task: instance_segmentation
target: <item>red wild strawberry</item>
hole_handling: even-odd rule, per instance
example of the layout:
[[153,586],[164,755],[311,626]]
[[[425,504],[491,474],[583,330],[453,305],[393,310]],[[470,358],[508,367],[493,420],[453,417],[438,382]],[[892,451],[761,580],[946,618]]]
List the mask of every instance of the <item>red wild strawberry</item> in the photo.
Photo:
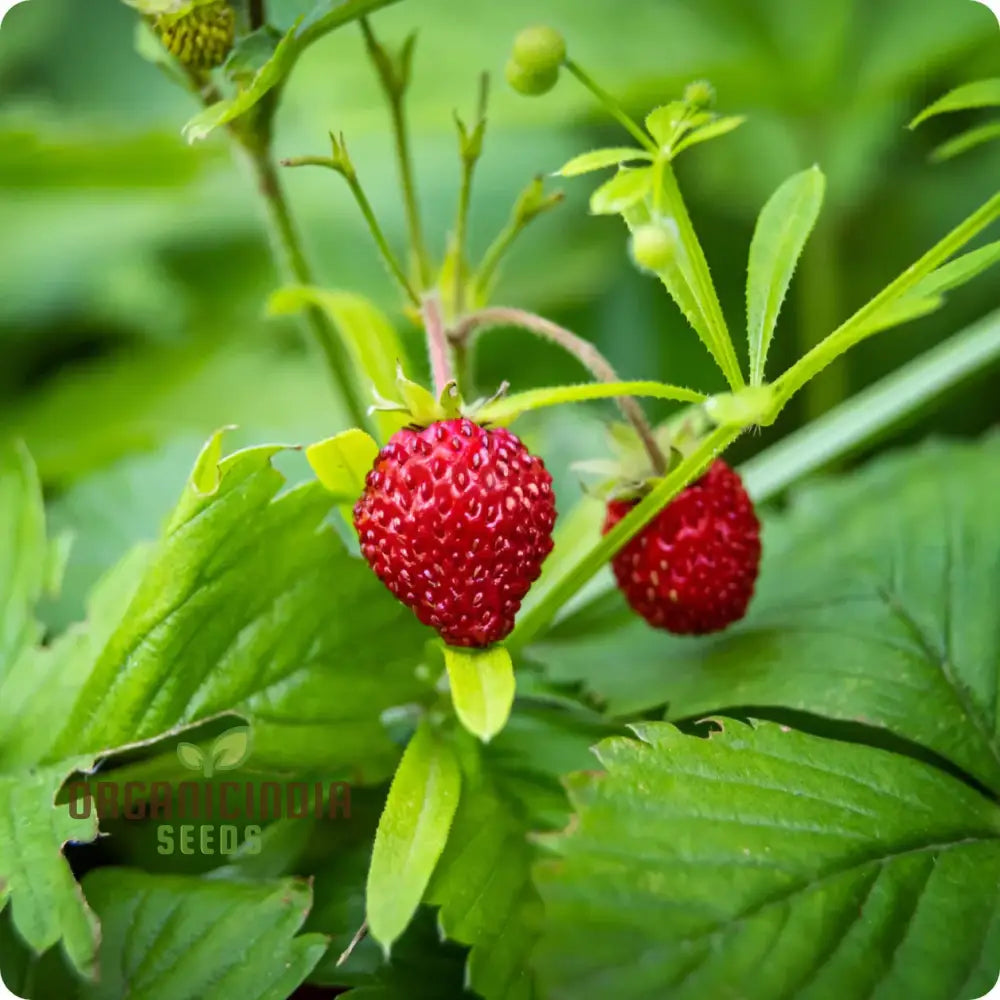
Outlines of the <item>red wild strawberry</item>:
[[[721,460],[716,460],[702,478],[685,489],[615,556],[612,565],[619,586],[631,607],[651,625],[678,634],[702,634],[717,631],[742,618],[752,596],[761,558],[760,526],[752,503],[737,473]],[[609,502],[603,533],[607,532],[631,510],[637,500],[618,500]]]
[[517,610],[553,546],[551,535],[556,516],[551,477],[539,458],[529,453],[517,437],[505,429],[487,429],[467,419],[452,419],[398,431],[379,454],[366,480],[366,488],[353,511],[364,557],[391,592],[453,646],[482,647],[503,639],[512,631]]

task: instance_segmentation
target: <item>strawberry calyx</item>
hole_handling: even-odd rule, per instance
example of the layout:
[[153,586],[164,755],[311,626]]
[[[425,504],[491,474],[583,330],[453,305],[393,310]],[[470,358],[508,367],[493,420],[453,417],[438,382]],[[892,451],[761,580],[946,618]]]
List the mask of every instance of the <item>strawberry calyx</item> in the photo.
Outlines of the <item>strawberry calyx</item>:
[[425,427],[443,421],[464,417],[475,420],[478,412],[504,395],[509,390],[509,383],[504,382],[493,396],[466,403],[459,391],[457,382],[453,379],[447,382],[437,397],[424,386],[408,378],[404,372],[401,364],[397,364],[396,387],[399,399],[394,400],[386,399],[373,389],[374,402],[369,408],[369,413],[378,412],[406,413],[412,426]]

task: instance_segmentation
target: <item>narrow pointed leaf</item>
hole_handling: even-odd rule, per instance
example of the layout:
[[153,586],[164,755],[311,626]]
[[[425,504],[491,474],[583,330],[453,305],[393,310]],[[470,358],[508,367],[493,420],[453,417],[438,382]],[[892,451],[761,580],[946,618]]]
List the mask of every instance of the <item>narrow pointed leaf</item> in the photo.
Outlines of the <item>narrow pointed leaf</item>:
[[931,297],[956,288],[973,279],[1000,261],[1000,241],[996,241],[956,258],[940,267],[925,278],[913,289],[911,295],[918,297],[926,296]]
[[995,78],[976,81],[959,87],[946,94],[919,113],[910,123],[909,128],[914,128],[931,117],[941,114],[976,108],[1000,106],[1000,78]]
[[646,129],[660,147],[667,145],[687,110],[687,105],[682,101],[674,101],[654,109],[646,116],[645,123]]
[[529,390],[502,398],[484,407],[476,416],[480,419],[493,423],[508,423],[526,412],[552,406],[624,396],[640,396],[695,403],[703,401],[707,396],[694,390],[652,381],[637,381],[614,383],[587,383]]
[[652,168],[625,168],[596,190],[592,195],[590,201],[590,212],[595,215],[610,214],[619,214],[644,198],[650,191],[652,184]]
[[825,190],[825,177],[816,166],[787,179],[769,199],[760,214],[750,248],[747,279],[747,313],[751,384],[759,385],[763,382],[767,356],[780,310],[802,251],[819,215]]
[[515,693],[515,678],[510,655],[503,646],[495,646],[485,650],[467,650],[446,646],[444,652],[452,699],[457,716],[465,728],[486,743],[504,728],[510,715]]
[[684,150],[697,144],[721,137],[736,129],[746,121],[745,116],[730,116],[717,119],[688,133],[675,145],[672,151],[672,156],[675,157]]
[[981,145],[994,140],[1000,139],[1000,121],[994,121],[971,128],[955,136],[941,144],[932,151],[930,158],[932,162],[942,162],[953,158]]
[[579,155],[573,158],[561,167],[555,174],[565,177],[576,176],[635,160],[648,160],[652,158],[652,154],[645,150],[635,147],[614,147],[594,150]]
[[378,824],[366,889],[366,913],[370,932],[386,951],[406,928],[418,906],[445,845],[459,798],[461,778],[454,752],[425,722],[420,725],[407,747],[391,784],[385,807]]

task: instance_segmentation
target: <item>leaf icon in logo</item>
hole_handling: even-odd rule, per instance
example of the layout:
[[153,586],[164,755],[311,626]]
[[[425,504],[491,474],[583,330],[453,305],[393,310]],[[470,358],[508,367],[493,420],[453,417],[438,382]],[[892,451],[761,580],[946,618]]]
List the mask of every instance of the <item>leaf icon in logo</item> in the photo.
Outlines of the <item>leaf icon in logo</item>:
[[231,729],[221,734],[213,743],[210,752],[213,770],[229,770],[237,768],[250,756],[250,728],[246,726]]
[[205,762],[205,756],[199,747],[193,744],[185,742],[180,742],[175,749],[180,762],[183,766],[192,770],[201,770]]

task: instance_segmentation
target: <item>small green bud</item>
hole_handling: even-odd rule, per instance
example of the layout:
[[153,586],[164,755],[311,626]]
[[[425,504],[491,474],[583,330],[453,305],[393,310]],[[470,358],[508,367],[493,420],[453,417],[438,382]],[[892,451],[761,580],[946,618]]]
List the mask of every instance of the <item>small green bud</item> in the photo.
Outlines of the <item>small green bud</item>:
[[514,90],[525,96],[540,96],[551,90],[557,82],[559,73],[558,68],[541,73],[533,72],[524,68],[524,66],[512,57],[507,64],[505,73],[507,81]]
[[631,245],[631,256],[638,267],[654,272],[660,272],[670,265],[676,253],[676,235],[666,226],[650,223],[636,228],[632,234]]
[[559,69],[566,55],[566,46],[562,35],[555,29],[544,26],[536,26],[522,30],[515,38],[511,58],[526,71],[538,75],[548,74]]
[[536,96],[546,93],[555,86],[566,52],[565,42],[561,34],[554,29],[542,25],[525,29],[516,36],[511,55],[506,68],[506,77],[513,89],[525,95]]
[[223,64],[233,46],[235,34],[235,12],[228,2],[218,0],[218,2],[200,5],[181,15],[164,15],[157,19],[155,26],[158,35],[166,48],[184,65],[194,70],[208,70]]
[[709,82],[701,80],[690,83],[685,89],[683,97],[687,104],[696,109],[710,108],[715,102],[715,90]]

